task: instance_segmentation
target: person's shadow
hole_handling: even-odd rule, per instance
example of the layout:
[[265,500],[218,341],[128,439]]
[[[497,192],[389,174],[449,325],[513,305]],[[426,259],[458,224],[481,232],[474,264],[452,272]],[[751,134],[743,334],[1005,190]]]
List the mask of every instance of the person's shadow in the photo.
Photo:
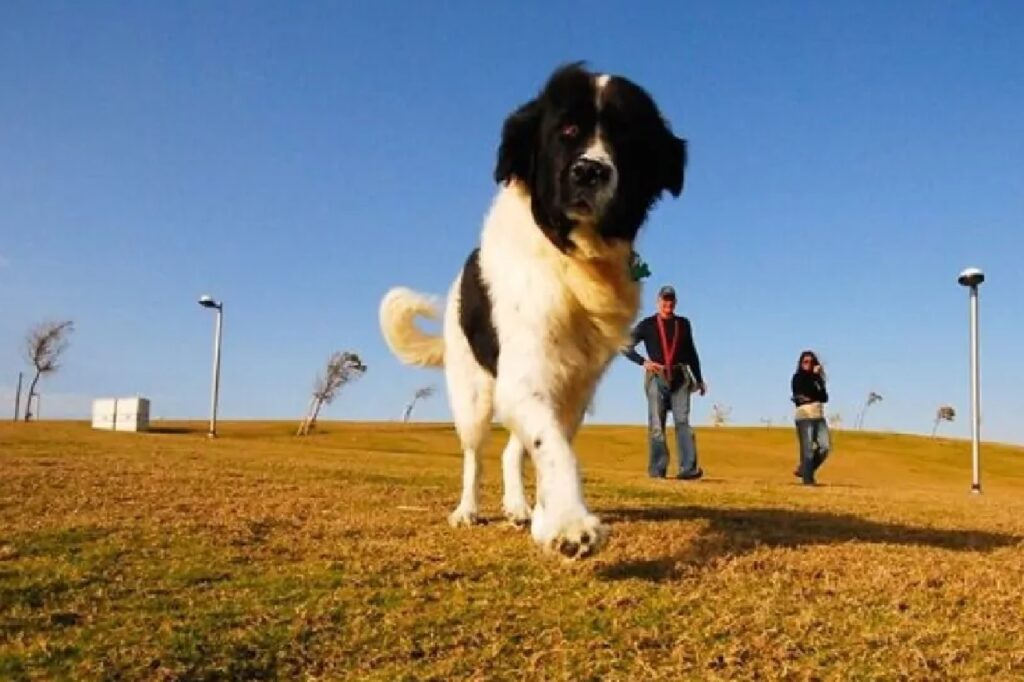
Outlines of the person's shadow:
[[716,557],[742,555],[758,548],[837,544],[851,541],[932,547],[957,551],[985,552],[1024,542],[1024,538],[1009,534],[985,531],[926,528],[872,521],[851,515],[826,512],[763,508],[747,509],[728,509],[694,506],[624,508],[602,510],[602,519],[612,522],[671,521],[705,521],[710,523],[684,552],[650,559],[629,560],[602,567],[598,572],[601,577],[612,580],[641,579],[657,582],[675,579],[680,576],[688,565],[705,564]]

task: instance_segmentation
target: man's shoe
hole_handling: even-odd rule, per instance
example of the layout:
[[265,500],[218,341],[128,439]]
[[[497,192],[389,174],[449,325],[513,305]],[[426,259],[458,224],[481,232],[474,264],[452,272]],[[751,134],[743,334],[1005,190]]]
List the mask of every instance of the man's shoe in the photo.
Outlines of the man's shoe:
[[681,472],[675,477],[679,480],[696,480],[702,478],[704,474],[702,468],[698,468],[696,471],[688,473]]

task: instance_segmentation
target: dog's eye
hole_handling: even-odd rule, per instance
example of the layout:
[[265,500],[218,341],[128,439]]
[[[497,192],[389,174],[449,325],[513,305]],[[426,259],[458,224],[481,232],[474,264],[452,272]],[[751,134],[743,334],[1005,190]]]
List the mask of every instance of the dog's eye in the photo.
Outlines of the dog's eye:
[[573,140],[578,136],[580,131],[578,126],[574,124],[566,124],[561,128],[560,135],[564,140]]

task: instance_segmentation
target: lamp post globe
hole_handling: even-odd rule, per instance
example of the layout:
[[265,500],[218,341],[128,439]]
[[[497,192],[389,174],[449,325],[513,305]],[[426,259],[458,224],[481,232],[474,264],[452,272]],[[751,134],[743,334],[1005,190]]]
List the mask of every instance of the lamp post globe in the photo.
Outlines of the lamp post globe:
[[211,296],[207,294],[203,294],[198,300],[199,304],[204,307],[217,309],[221,308],[222,304],[218,302]]
[[974,267],[969,267],[962,271],[958,277],[958,283],[963,286],[970,287],[976,287],[985,281],[985,274],[981,269]]

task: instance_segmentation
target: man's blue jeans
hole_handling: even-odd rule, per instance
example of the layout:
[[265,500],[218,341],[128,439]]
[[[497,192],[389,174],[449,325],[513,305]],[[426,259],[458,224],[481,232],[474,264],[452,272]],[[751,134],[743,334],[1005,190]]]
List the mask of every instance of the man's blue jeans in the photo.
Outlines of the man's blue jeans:
[[694,475],[698,470],[696,446],[693,433],[689,423],[691,394],[687,385],[671,390],[663,379],[650,373],[644,378],[649,410],[648,417],[649,454],[648,473],[651,477],[664,477],[668,473],[669,455],[665,432],[667,413],[671,410],[673,416],[679,461],[679,473],[683,476]]
[[830,449],[830,436],[825,418],[816,418],[814,419],[796,419],[795,423],[799,441],[800,455],[799,472],[804,483],[811,484],[815,482],[815,473],[828,456]]

